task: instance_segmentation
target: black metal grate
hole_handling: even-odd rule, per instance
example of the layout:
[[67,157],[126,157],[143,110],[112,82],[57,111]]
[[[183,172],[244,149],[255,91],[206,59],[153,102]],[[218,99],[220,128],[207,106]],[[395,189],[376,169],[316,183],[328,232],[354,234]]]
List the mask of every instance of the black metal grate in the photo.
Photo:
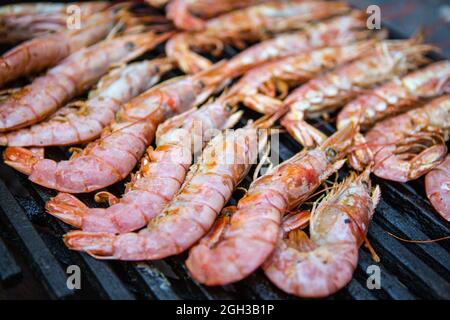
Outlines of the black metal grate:
[[[245,280],[222,287],[204,287],[190,278],[184,263],[187,253],[157,261],[136,263],[98,261],[85,254],[70,251],[64,246],[61,237],[69,228],[44,212],[44,204],[55,192],[30,183],[25,177],[7,166],[2,162],[0,166],[0,263],[0,298],[49,298],[66,299],[70,298],[143,299],[294,299],[273,286],[260,269]],[[374,178],[374,183],[381,185],[382,198],[369,229],[368,236],[382,261],[377,264],[381,269],[381,290],[368,290],[366,284],[368,266],[375,264],[365,248],[361,248],[358,267],[351,282],[343,289],[328,299],[450,299],[450,252],[449,241],[427,244],[412,244],[401,242],[390,236],[387,232],[410,239],[433,239],[447,235],[450,226],[435,213],[424,195],[423,179],[405,184],[389,182]],[[69,290],[66,285],[66,267],[74,264],[80,266],[82,273],[82,290]],[[284,134],[280,146],[280,156],[282,161],[290,157],[300,149],[296,142]],[[69,155],[66,148],[50,148],[46,156],[55,159],[65,159]],[[333,127],[324,123],[315,123],[327,133],[334,131]],[[95,205],[91,195],[85,195],[80,198],[91,207]],[[107,189],[119,195],[124,185],[119,184]],[[254,118],[256,114],[247,111],[245,116]],[[23,285],[29,287],[24,295]]]

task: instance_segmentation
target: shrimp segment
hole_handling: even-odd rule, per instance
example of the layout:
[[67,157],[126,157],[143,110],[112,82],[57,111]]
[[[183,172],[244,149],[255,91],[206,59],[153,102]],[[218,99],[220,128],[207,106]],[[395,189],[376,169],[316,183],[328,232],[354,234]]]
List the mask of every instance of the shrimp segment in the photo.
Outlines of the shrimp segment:
[[108,10],[90,16],[82,29],[76,30],[62,31],[58,33],[51,34],[36,38],[23,43],[4,53],[0,59],[0,87],[11,81],[23,76],[35,73],[56,65],[62,60],[71,54],[87,46],[89,46],[99,41],[105,37],[113,27],[117,17],[117,13],[113,10]]
[[[232,114],[232,110],[219,99],[197,110],[193,109],[170,119],[158,127],[157,136],[157,148],[153,151],[150,147],[141,162],[140,170],[135,174],[127,185],[125,195],[120,199],[114,199],[114,204],[106,209],[88,208],[74,197],[68,194],[61,194],[46,203],[46,208],[49,213],[76,227],[81,228],[85,231],[98,232],[121,233],[131,232],[147,225],[151,219],[162,212],[166,204],[170,202],[181,186],[192,161],[192,155],[196,152],[195,148],[202,147],[203,143],[207,142],[215,130],[221,130],[234,124],[239,118],[241,113]],[[108,199],[112,198],[108,194]]]
[[229,92],[230,99],[234,103],[241,102],[248,107],[263,114],[270,114],[282,107],[282,101],[290,88],[312,79],[320,73],[333,68],[339,65],[350,61],[367,52],[369,48],[374,47],[374,41],[364,41],[359,43],[345,46],[329,47],[291,56],[257,67],[246,73],[236,85]]
[[269,34],[298,29],[304,26],[309,22],[337,15],[349,11],[349,6],[342,2],[334,1],[318,1],[306,2],[302,0],[292,0],[283,2],[273,1],[231,12],[207,21],[204,29],[197,32],[184,32],[173,37],[166,46],[166,54],[175,60],[183,71],[187,73],[194,73],[211,66],[211,61],[193,52],[190,48],[194,48],[200,51],[216,51],[212,53],[219,53],[226,43],[234,43],[243,47],[245,41],[252,41],[264,39]]
[[251,166],[256,160],[258,154],[266,144],[268,137],[267,130],[261,130],[257,128],[268,128],[280,115],[275,115],[270,118],[266,118],[229,133],[226,132],[215,137],[206,147],[199,162],[192,166],[181,189],[162,213],[150,221],[146,228],[137,233],[127,233],[116,236],[108,233],[91,233],[80,231],[70,232],[65,237],[65,243],[70,249],[86,251],[96,257],[106,259],[133,260],[140,260],[159,259],[180,253],[189,248],[209,230],[223,207],[230,198],[235,187],[246,175]]
[[374,166],[373,171],[375,175],[385,179],[404,182],[417,178],[431,170],[443,160],[447,151],[444,139],[448,139],[450,127],[450,94],[433,100],[423,107],[411,110],[405,113],[378,123],[365,135],[366,144],[370,149],[373,155]]
[[428,173],[425,178],[425,183],[427,196],[435,209],[445,220],[450,221],[450,155],[448,155],[443,162]]
[[38,124],[0,136],[0,144],[12,146],[55,146],[79,144],[88,142],[99,137],[103,129],[113,121],[115,113],[119,110],[120,106],[139,94],[153,86],[163,74],[172,68],[172,63],[165,59],[154,59],[156,60],[133,63],[122,68],[114,69],[100,80],[95,90],[90,91],[88,100],[72,103],[60,109],[46,120]]
[[[315,141],[316,132],[310,133],[311,129],[304,120],[305,117],[316,117],[324,113],[335,110],[354,97],[359,91],[370,88],[384,81],[389,80],[408,71],[427,61],[424,55],[433,48],[428,45],[418,44],[418,38],[403,41],[384,41],[375,47],[374,54],[356,60],[309,82],[293,91],[285,100],[285,104],[290,107],[290,112],[282,119],[282,124],[295,139],[304,146],[311,147],[310,141]],[[320,144],[321,140],[314,142]]]
[[57,66],[48,71],[45,75],[36,79],[29,85],[13,93],[0,103],[0,133],[16,129],[36,123],[56,110],[70,99],[83,92],[109,70],[112,65],[125,62],[135,58],[168,38],[171,34],[156,35],[152,32],[125,36],[110,40],[106,40],[88,48],[78,51],[70,56]]
[[389,116],[392,116],[408,110],[422,98],[431,98],[439,96],[446,92],[450,91],[450,61],[446,60],[447,61],[437,62],[409,74],[400,79],[395,79],[388,83],[379,87],[368,93],[358,97],[345,106],[339,114],[336,127],[340,128],[344,127],[350,122],[358,122],[363,129],[367,129],[377,122]]
[[353,174],[322,200],[317,208],[313,209],[310,224],[310,238],[300,229],[281,231],[276,248],[268,260],[264,262],[263,267],[265,273],[272,282],[283,291],[301,297],[326,297],[336,292],[345,286],[351,279],[358,262],[358,249],[364,240],[376,206],[380,197],[380,192],[378,186],[372,191],[369,175],[370,171],[366,170],[359,176]]
[[309,197],[328,177],[339,169],[345,162],[344,157],[348,149],[352,145],[353,137],[357,131],[356,126],[350,126],[332,135],[322,146],[315,149],[302,151],[252,183],[245,197],[240,200],[231,218],[225,217],[217,222],[205,239],[191,249],[186,265],[195,280],[207,285],[224,285],[243,279],[258,268],[267,258],[275,247],[281,223],[281,219],[286,212],[295,208]]
[[75,193],[90,192],[110,185],[123,179],[130,173],[153,139],[158,124],[174,114],[183,112],[204,101],[225,79],[220,65],[195,76],[168,80],[133,99],[122,107],[116,115],[116,120],[104,130],[101,137],[87,145],[81,152],[74,155],[70,160],[58,162],[48,159],[35,159],[30,162],[30,155],[23,148],[13,147],[8,147],[4,154],[5,163],[28,175],[30,180],[40,185],[63,192]]

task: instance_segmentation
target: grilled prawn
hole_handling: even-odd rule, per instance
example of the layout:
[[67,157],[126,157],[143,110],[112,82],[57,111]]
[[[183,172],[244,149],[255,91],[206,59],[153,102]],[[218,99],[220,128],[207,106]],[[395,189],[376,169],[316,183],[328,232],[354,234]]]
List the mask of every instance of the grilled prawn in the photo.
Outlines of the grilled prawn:
[[95,89],[90,92],[88,100],[71,103],[59,110],[47,119],[30,127],[11,132],[0,136],[0,144],[12,146],[55,146],[79,144],[88,142],[99,137],[103,129],[112,122],[116,113],[122,104],[127,102],[139,94],[153,86],[163,74],[172,68],[171,62],[164,58],[148,61],[136,62],[124,67],[114,69],[101,79]]
[[61,193],[46,204],[47,211],[51,214],[76,227],[81,228],[85,231],[116,233],[132,232],[145,226],[156,216],[161,213],[165,205],[170,202],[181,186],[192,161],[192,155],[201,150],[202,146],[218,131],[234,125],[240,116],[240,112],[233,114],[233,110],[219,99],[198,109],[193,109],[169,119],[159,126],[156,135],[157,149],[149,148],[141,161],[141,165],[139,170],[127,185],[124,196],[120,199],[102,191],[98,196],[109,199],[110,207],[106,209],[95,208],[90,209],[72,195]]
[[108,34],[115,24],[118,15],[115,10],[107,10],[88,17],[82,29],[76,30],[69,30],[42,36],[25,42],[4,53],[0,58],[0,88],[9,82],[23,76],[33,74],[55,65],[71,54],[83,48],[91,45],[101,40]]
[[70,8],[79,8],[82,21],[93,14],[107,8],[109,3],[105,1],[96,1],[85,3],[81,2],[63,3],[35,3],[13,4],[0,7],[0,43],[13,43],[33,38],[44,35],[50,32],[59,32],[66,28],[69,15]]
[[447,155],[444,161],[428,173],[425,178],[426,194],[433,206],[439,213],[442,217],[448,221],[450,221],[450,155]]
[[374,165],[373,170],[374,174],[385,179],[403,182],[418,178],[432,169],[444,159],[447,151],[445,140],[449,138],[450,122],[450,96],[448,94],[433,100],[424,106],[407,112],[398,116],[384,120],[375,125],[365,136],[366,141],[363,147],[367,146],[373,154]]
[[358,249],[364,240],[371,220],[380,197],[380,192],[378,186],[372,190],[369,175],[370,171],[366,170],[359,176],[353,174],[327,195],[311,213],[309,236],[289,220],[285,221],[275,250],[263,265],[264,272],[275,285],[285,292],[302,297],[326,297],[336,292],[345,286],[351,279],[358,262]]
[[113,65],[123,63],[135,58],[168,38],[170,33],[159,35],[151,32],[133,35],[128,35],[109,40],[105,40],[97,44],[74,53],[44,75],[35,79],[32,83],[4,98],[0,103],[0,132],[9,131],[27,126],[38,122],[55,111],[70,99],[82,93],[88,88],[99,80]]
[[416,71],[410,73],[400,79],[395,79],[365,94],[359,96],[344,107],[339,114],[337,122],[337,128],[345,127],[350,122],[356,122],[360,125],[362,129],[368,129],[377,122],[383,119],[406,111],[418,103],[419,99],[436,97],[450,91],[450,61],[446,60],[447,61],[437,62]]
[[193,52],[191,48],[201,51],[214,51],[219,54],[225,43],[234,43],[243,48],[245,41],[261,40],[269,34],[297,29],[305,26],[307,22],[329,17],[348,11],[350,7],[342,2],[318,1],[306,2],[302,0],[291,0],[282,2],[274,1],[235,11],[207,21],[204,30],[190,33],[186,32],[175,35],[166,45],[166,55],[176,60],[180,68],[187,73],[194,73],[211,66],[211,61]]
[[256,160],[258,154],[266,144],[268,137],[268,130],[258,130],[270,126],[277,117],[275,115],[270,118],[253,123],[229,133],[225,132],[212,139],[203,152],[201,159],[191,167],[185,182],[180,190],[170,203],[164,208],[163,212],[150,221],[146,228],[136,233],[128,233],[116,235],[109,233],[93,233],[78,231],[68,233],[64,239],[66,244],[70,249],[85,251],[98,258],[107,259],[132,260],[140,260],[159,259],[183,252],[191,246],[209,230],[223,207],[230,198],[235,187],[246,175],[251,166]]
[[230,100],[234,103],[241,102],[246,106],[254,110],[264,114],[270,114],[282,107],[284,99],[290,88],[310,80],[324,71],[329,70],[339,65],[352,60],[363,54],[368,52],[368,49],[374,46],[374,41],[364,41],[352,45],[329,47],[295,55],[280,59],[274,62],[270,62],[259,67],[254,68],[243,76],[240,80],[229,92]]
[[209,285],[222,285],[241,280],[257,269],[267,258],[274,249],[280,229],[281,219],[286,212],[295,208],[309,197],[329,176],[337,171],[345,162],[344,158],[350,146],[357,131],[356,126],[350,126],[333,135],[319,147],[315,149],[302,151],[253,182],[245,196],[239,202],[231,217],[224,216],[218,220],[207,236],[191,249],[186,264],[192,275],[197,281]]
[[361,58],[308,82],[295,90],[285,99],[285,104],[291,109],[282,120],[282,124],[295,139],[305,146],[310,147],[316,143],[321,143],[323,138],[304,121],[304,117],[313,117],[337,109],[354,97],[359,91],[370,88],[384,81],[389,80],[408,71],[427,61],[424,55],[433,48],[428,45],[418,44],[416,39],[401,41],[384,41],[377,45],[373,54]]
[[58,162],[48,159],[41,159],[28,150],[16,147],[8,147],[4,154],[5,163],[28,175],[30,180],[43,186],[60,191],[74,193],[91,192],[108,186],[123,179],[129,174],[152,141],[157,127],[162,122],[167,118],[177,113],[181,113],[204,101],[224,80],[221,64],[211,69],[199,74],[166,81],[157,86],[150,89],[125,104],[118,112],[115,119],[103,132],[100,138],[90,143],[80,152],[75,153],[70,160]]

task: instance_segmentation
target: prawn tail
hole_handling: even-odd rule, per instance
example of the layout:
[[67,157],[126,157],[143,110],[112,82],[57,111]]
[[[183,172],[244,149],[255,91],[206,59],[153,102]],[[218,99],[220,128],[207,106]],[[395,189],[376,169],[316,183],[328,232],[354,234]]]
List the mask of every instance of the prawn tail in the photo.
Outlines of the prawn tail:
[[90,254],[96,258],[103,259],[108,259],[113,258],[114,245],[115,235],[110,233],[102,233],[79,231],[72,231],[64,235],[64,241],[68,248],[72,250],[81,251],[85,251]]
[[46,203],[45,207],[48,213],[53,216],[57,218],[74,227],[81,228],[83,224],[83,216],[88,212],[88,207],[74,196],[66,193],[59,193],[58,195]]
[[36,153],[29,149],[20,147],[9,147],[5,149],[3,156],[5,163],[15,169],[24,174],[29,175],[33,172],[33,166],[42,158],[40,154]]

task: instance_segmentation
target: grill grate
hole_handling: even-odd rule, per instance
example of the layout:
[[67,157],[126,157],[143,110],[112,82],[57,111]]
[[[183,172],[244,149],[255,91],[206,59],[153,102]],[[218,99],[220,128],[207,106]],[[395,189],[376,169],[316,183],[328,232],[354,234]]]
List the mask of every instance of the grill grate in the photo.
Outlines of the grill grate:
[[[69,251],[61,240],[61,236],[71,228],[44,213],[44,204],[55,192],[30,183],[25,177],[0,162],[0,225],[0,296],[21,298],[16,289],[26,283],[44,287],[33,290],[38,293],[45,292],[48,298],[67,299],[71,298],[142,299],[295,299],[273,286],[260,269],[243,281],[222,287],[206,287],[199,284],[190,277],[184,264],[187,253],[161,260],[149,262],[118,262],[98,261],[85,254]],[[435,213],[424,195],[423,179],[405,184],[389,182],[374,178],[374,183],[379,184],[382,192],[382,198],[369,229],[368,236],[382,261],[377,264],[381,269],[381,290],[368,290],[366,284],[368,266],[375,264],[366,249],[362,248],[357,269],[351,282],[343,289],[328,299],[450,299],[450,254],[449,241],[427,244],[407,244],[389,236],[387,232],[406,238],[417,239],[434,239],[447,234],[450,226]],[[82,290],[69,290],[66,285],[66,267],[74,264],[80,266],[82,273]],[[280,142],[280,161],[286,160],[299,150],[299,145],[285,133]],[[46,153],[51,159],[67,159],[68,153],[66,148],[52,148]],[[335,130],[331,125],[317,122],[317,126],[327,134]],[[123,183],[107,189],[119,195],[123,189]],[[91,195],[80,197],[89,206],[95,205]],[[255,118],[256,114],[246,110],[244,119]],[[232,49],[228,48],[227,55],[232,55]],[[394,32],[394,38],[402,38]]]

